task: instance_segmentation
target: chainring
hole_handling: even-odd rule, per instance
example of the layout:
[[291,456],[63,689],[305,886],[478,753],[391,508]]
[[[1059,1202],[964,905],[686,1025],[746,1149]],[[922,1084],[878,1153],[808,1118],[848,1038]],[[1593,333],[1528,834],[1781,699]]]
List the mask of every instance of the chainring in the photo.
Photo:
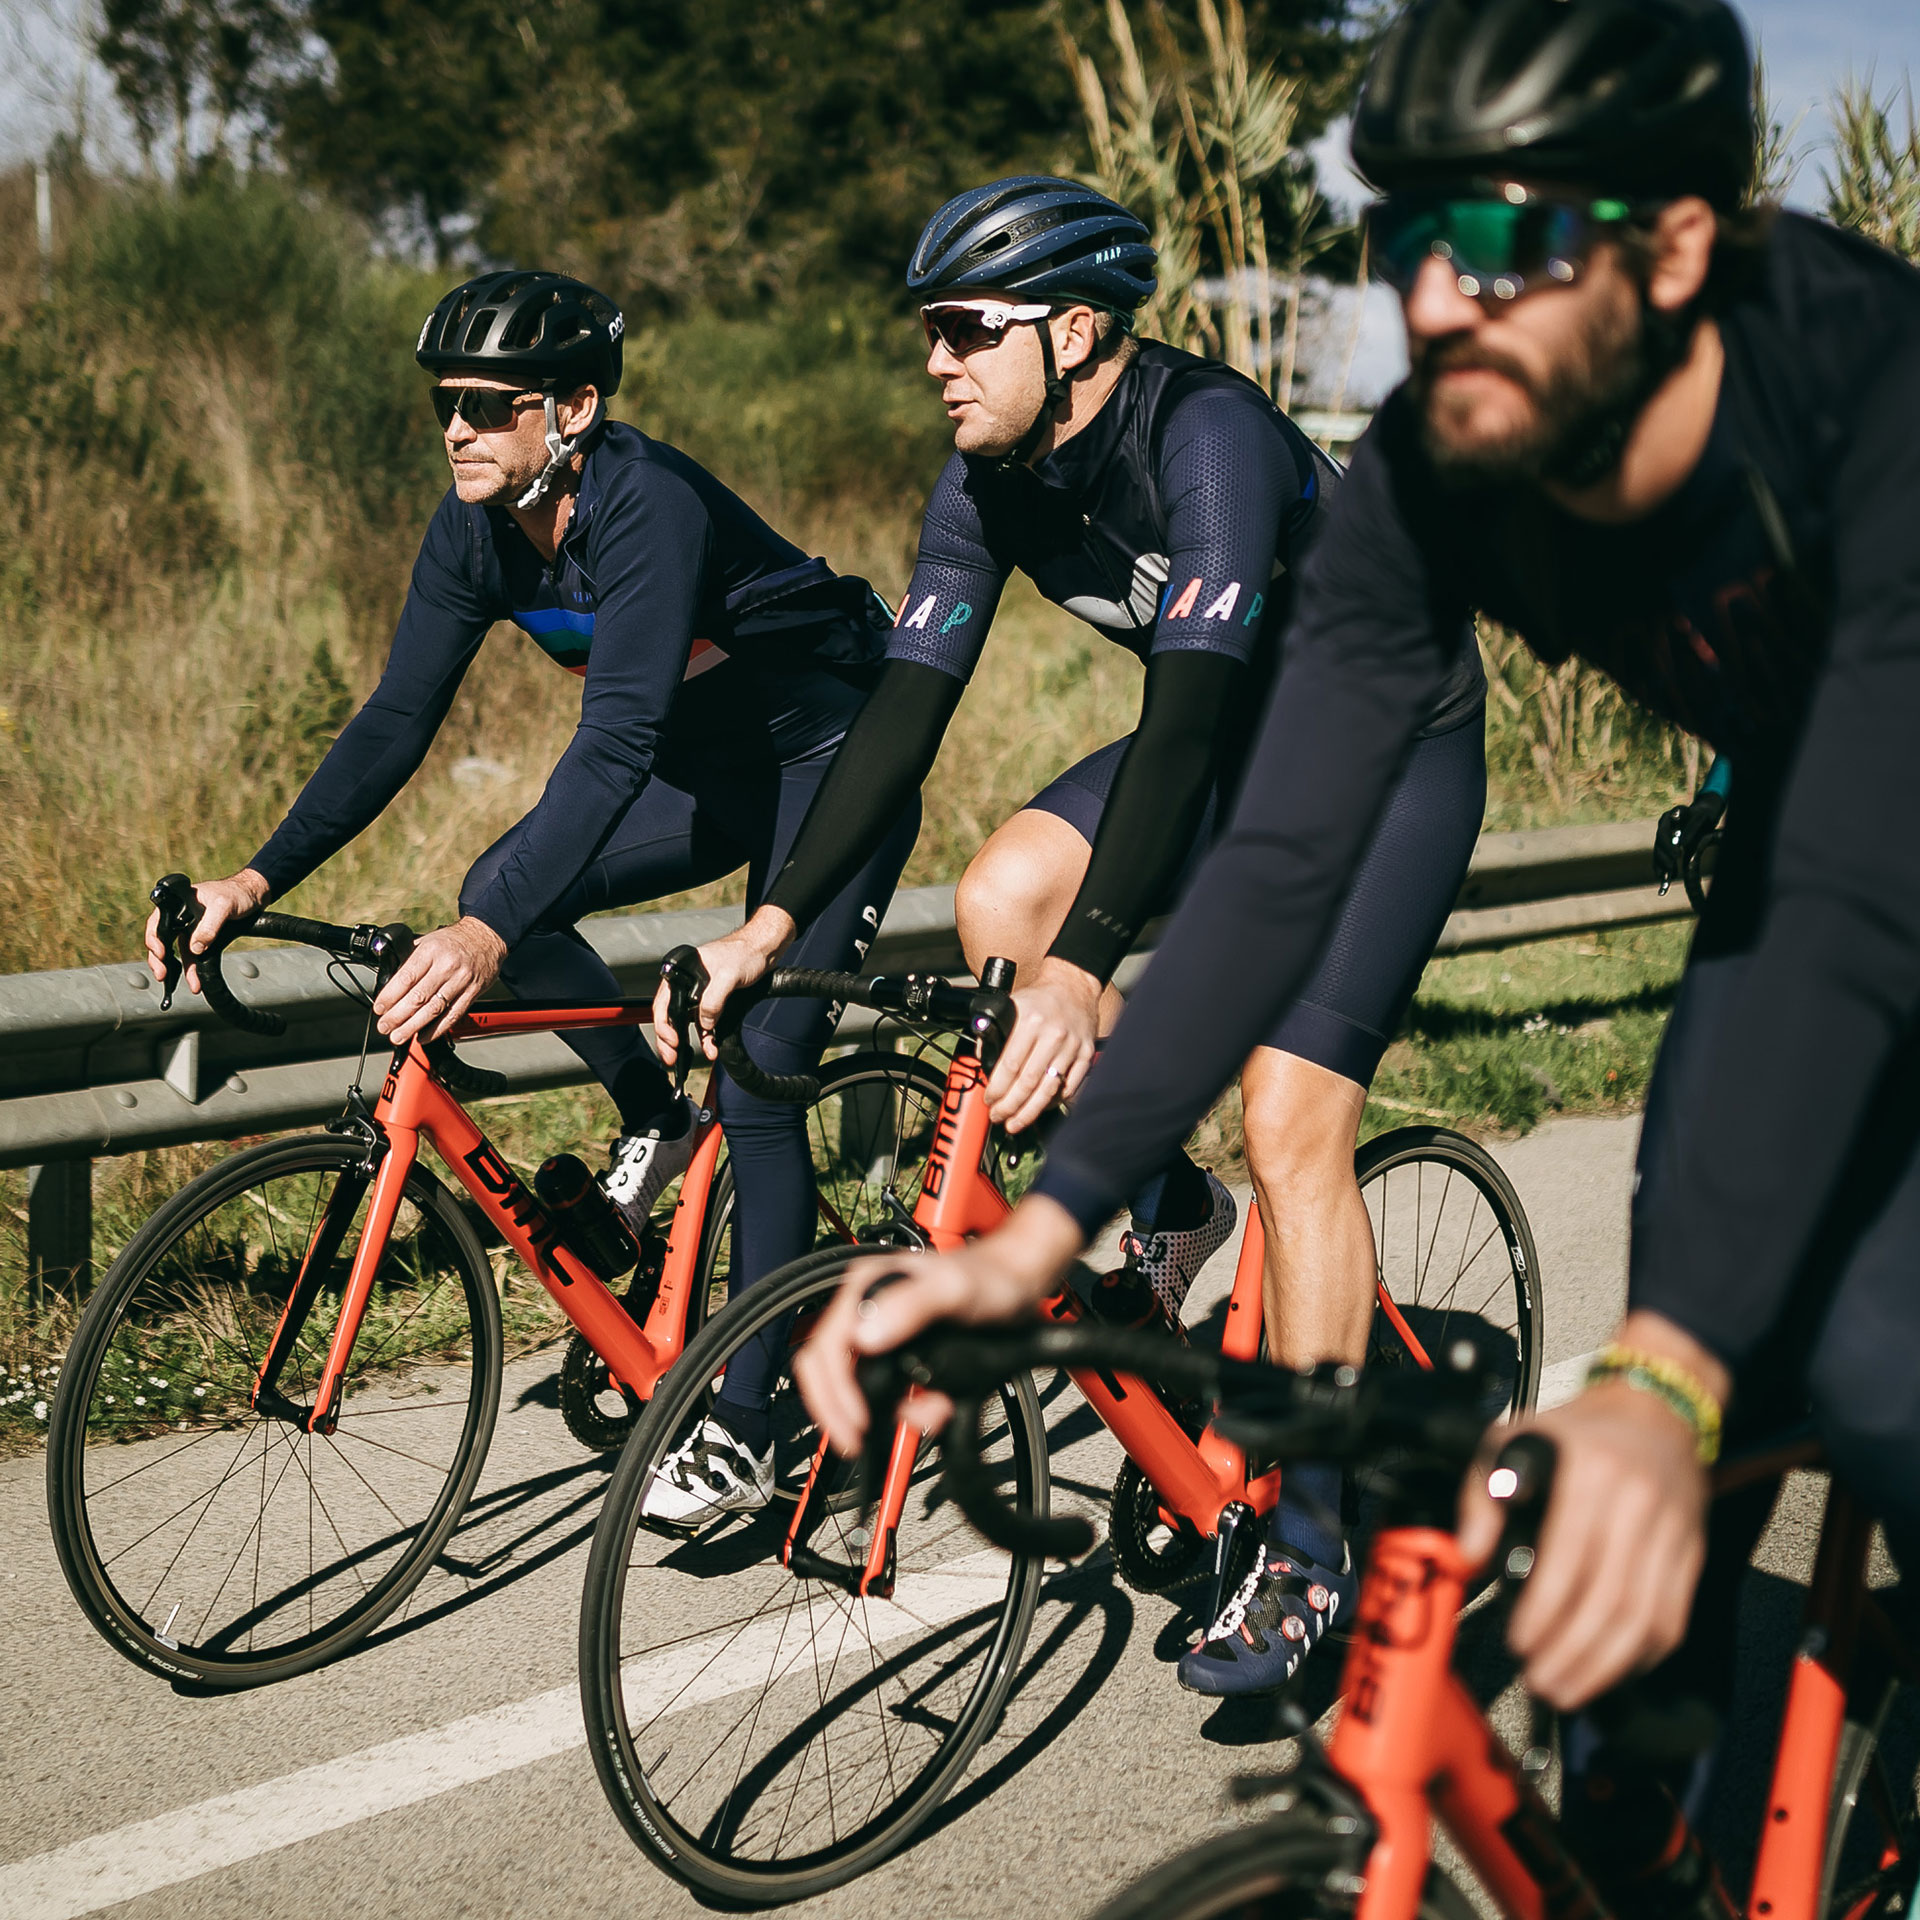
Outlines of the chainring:
[[1110,1500],[1109,1545],[1115,1567],[1128,1586],[1142,1594],[1162,1594],[1212,1572],[1210,1544],[1189,1530],[1169,1529],[1159,1515],[1159,1495],[1139,1467],[1130,1459],[1122,1464]]
[[[576,1332],[567,1343],[559,1375],[559,1408],[568,1431],[583,1445],[595,1451],[613,1451],[623,1447],[637,1421],[644,1402],[626,1388],[613,1388],[606,1363],[584,1337]],[[621,1303],[636,1324],[643,1324],[656,1296],[665,1264],[665,1239],[651,1226],[641,1242],[639,1262]],[[616,1390],[623,1411],[613,1411]]]
[[559,1408],[568,1431],[583,1445],[595,1451],[619,1450],[633,1430],[643,1403],[624,1387],[617,1390],[625,1409],[617,1415],[610,1410],[616,1389],[611,1386],[607,1364],[581,1334],[574,1334],[568,1342],[559,1375]]

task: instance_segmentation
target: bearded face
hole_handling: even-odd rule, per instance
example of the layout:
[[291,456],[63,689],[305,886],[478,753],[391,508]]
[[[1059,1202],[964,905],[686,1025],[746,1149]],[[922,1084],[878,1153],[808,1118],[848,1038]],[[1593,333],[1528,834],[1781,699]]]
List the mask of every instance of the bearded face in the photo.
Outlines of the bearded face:
[[1654,350],[1642,290],[1614,247],[1599,248],[1577,285],[1545,287],[1488,311],[1461,299],[1436,309],[1446,323],[1422,326],[1426,314],[1417,290],[1408,303],[1410,394],[1419,414],[1425,450],[1439,475],[1464,487],[1560,480],[1585,485],[1616,459],[1631,422],[1665,371],[1665,355]]

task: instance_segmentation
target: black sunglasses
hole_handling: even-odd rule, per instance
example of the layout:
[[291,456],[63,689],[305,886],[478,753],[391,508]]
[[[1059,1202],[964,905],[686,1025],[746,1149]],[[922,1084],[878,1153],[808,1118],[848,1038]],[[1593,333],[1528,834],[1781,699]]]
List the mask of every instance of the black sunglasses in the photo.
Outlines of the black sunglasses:
[[513,393],[487,388],[454,388],[435,386],[431,391],[431,403],[443,433],[449,430],[456,415],[477,431],[498,431],[511,426],[521,406],[542,402],[546,396],[536,392]]

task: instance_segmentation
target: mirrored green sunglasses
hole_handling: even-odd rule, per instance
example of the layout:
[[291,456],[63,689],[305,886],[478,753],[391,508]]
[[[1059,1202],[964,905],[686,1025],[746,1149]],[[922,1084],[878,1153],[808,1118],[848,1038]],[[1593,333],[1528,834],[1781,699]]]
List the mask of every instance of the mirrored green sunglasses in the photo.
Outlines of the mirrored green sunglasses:
[[1543,194],[1511,181],[1468,192],[1393,193],[1368,212],[1369,245],[1377,275],[1400,291],[1409,291],[1428,259],[1441,259],[1455,272],[1460,293],[1484,302],[1512,300],[1537,285],[1570,284],[1585,264],[1598,237],[1631,216],[1631,205],[1617,198],[1566,198]]

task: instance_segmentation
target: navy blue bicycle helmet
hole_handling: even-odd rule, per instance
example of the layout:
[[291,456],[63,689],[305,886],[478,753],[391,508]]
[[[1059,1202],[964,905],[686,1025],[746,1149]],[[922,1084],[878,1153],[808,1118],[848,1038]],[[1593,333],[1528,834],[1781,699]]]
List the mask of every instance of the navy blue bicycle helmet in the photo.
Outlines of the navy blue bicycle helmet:
[[1123,206],[1081,183],[1050,176],[1015,176],[964,192],[943,205],[925,226],[906,274],[908,290],[924,301],[988,291],[1014,293],[1063,304],[1077,303],[1128,316],[1154,294],[1156,254],[1146,226]]
[[1470,174],[1561,181],[1633,198],[1661,201],[1697,193],[1723,212],[1739,207],[1751,176],[1755,143],[1751,59],[1740,21],[1724,0],[1417,0],[1383,37],[1356,104],[1351,143],[1355,166],[1382,191]]
[[416,349],[418,363],[433,374],[463,373],[524,382],[529,389],[562,394],[589,383],[605,398],[618,390],[622,371],[623,315],[614,301],[575,279],[545,271],[509,270],[483,274],[456,287],[438,303],[422,329]]

